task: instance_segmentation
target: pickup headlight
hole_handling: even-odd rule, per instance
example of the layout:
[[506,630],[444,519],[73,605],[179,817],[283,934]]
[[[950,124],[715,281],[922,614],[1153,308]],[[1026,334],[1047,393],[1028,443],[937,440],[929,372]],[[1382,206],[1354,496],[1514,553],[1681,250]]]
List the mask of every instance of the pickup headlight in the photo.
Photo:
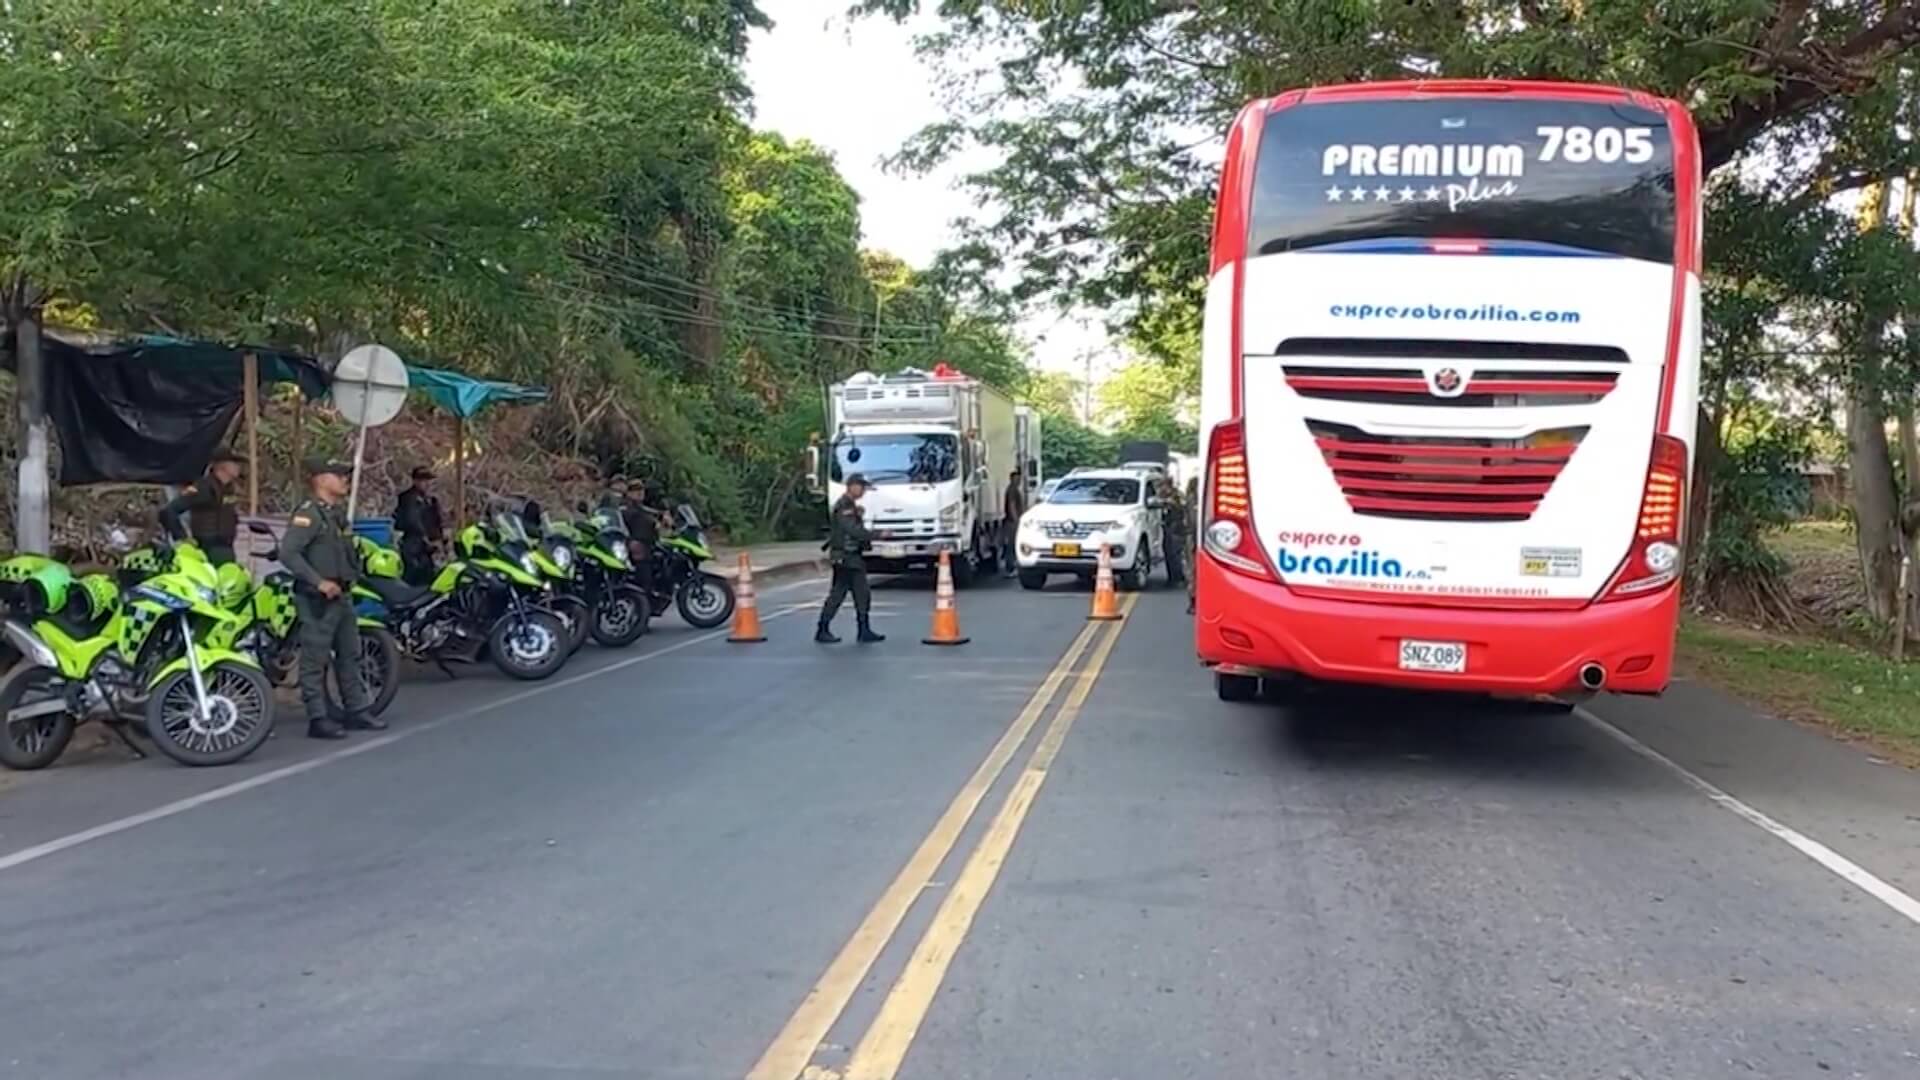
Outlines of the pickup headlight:
[[937,518],[942,531],[949,531],[955,529],[959,526],[961,515],[961,507],[957,504],[942,507]]

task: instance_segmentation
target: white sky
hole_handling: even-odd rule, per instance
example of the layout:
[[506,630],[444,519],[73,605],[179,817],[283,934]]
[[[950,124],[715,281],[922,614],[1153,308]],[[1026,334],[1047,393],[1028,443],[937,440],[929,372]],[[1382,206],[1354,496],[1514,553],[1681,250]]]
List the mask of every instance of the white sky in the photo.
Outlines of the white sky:
[[[832,152],[843,175],[862,196],[863,245],[888,251],[917,266],[925,266],[936,252],[958,240],[950,221],[972,210],[970,196],[955,187],[962,170],[953,166],[931,175],[900,176],[882,169],[881,162],[923,126],[940,118],[933,73],[913,52],[912,37],[938,22],[926,16],[904,27],[879,19],[847,20],[848,0],[771,0],[762,6],[777,23],[772,33],[755,35],[748,53],[747,73],[754,90],[755,126],[811,141]],[[1085,376],[1084,354],[1093,353],[1096,383],[1110,368],[1116,352],[1097,318],[1063,319],[1049,310],[1030,317],[1020,326],[1037,367]]]

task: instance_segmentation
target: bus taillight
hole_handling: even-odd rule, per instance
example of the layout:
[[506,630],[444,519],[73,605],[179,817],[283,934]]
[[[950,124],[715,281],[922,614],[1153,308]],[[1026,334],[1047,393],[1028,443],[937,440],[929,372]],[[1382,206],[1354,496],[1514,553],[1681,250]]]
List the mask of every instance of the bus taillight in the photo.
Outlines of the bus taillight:
[[1238,418],[1216,424],[1211,435],[1208,457],[1209,516],[1204,533],[1205,548],[1210,555],[1223,564],[1242,573],[1271,580],[1274,576],[1268,568],[1257,539],[1251,517],[1251,501],[1243,421]]
[[1669,435],[1656,435],[1637,520],[1635,536],[1627,560],[1603,599],[1619,599],[1640,595],[1666,586],[1678,577],[1681,565],[1681,543],[1685,504],[1688,449],[1682,441]]

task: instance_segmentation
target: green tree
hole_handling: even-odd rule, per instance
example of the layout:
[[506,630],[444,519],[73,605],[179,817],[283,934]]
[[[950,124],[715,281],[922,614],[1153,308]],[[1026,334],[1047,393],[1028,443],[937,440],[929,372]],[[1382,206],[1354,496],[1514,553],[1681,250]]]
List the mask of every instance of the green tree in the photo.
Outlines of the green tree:
[[1117,371],[1099,390],[1101,419],[1110,428],[1133,438],[1163,441],[1176,451],[1195,453],[1198,379],[1197,365],[1190,362],[1180,366],[1138,359]]

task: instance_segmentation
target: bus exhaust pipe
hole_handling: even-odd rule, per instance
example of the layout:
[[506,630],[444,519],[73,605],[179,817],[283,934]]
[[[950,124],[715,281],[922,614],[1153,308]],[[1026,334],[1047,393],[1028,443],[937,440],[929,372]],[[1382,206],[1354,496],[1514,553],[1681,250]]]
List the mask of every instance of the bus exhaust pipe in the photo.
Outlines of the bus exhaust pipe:
[[1578,674],[1580,684],[1583,689],[1590,692],[1597,692],[1603,688],[1606,680],[1606,670],[1602,665],[1596,662],[1588,662],[1581,667]]

